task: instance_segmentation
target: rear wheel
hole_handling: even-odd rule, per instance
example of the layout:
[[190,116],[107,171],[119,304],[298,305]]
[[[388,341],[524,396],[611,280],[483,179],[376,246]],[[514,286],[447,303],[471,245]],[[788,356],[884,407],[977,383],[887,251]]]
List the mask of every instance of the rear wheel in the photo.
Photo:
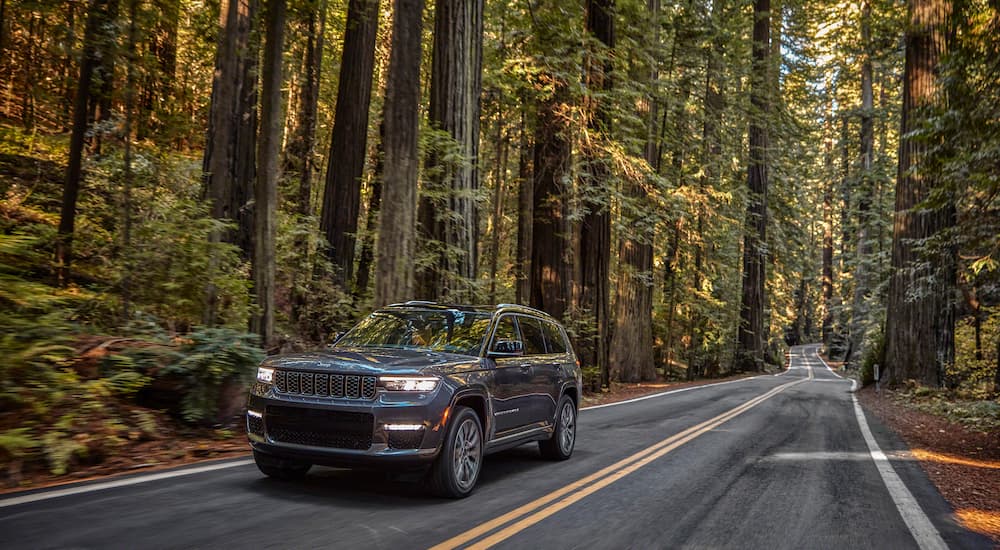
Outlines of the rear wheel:
[[312,465],[308,463],[304,462],[281,458],[254,450],[253,454],[256,465],[261,472],[270,477],[281,480],[286,481],[301,479],[306,475]]
[[560,400],[558,408],[559,413],[556,419],[555,429],[552,436],[549,440],[539,441],[539,448],[543,457],[552,460],[565,460],[571,457],[575,445],[576,425],[576,406],[571,398],[564,395]]
[[483,440],[481,424],[477,414],[470,408],[461,406],[456,408],[440,453],[432,467],[428,479],[431,490],[441,496],[453,498],[463,498],[469,495],[474,488],[480,472],[483,455]]

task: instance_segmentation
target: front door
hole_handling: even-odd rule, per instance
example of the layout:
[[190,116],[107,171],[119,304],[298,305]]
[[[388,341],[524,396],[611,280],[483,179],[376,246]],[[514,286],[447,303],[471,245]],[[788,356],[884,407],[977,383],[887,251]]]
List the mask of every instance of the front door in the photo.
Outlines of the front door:
[[[507,432],[515,431],[529,422],[529,397],[532,386],[532,371],[525,357],[517,356],[513,357],[499,357],[495,359],[495,368],[492,391],[494,399],[493,406],[494,421],[496,428],[496,435],[502,436]],[[505,315],[499,320],[489,347],[489,351],[496,351],[497,342],[522,341],[513,315]]]

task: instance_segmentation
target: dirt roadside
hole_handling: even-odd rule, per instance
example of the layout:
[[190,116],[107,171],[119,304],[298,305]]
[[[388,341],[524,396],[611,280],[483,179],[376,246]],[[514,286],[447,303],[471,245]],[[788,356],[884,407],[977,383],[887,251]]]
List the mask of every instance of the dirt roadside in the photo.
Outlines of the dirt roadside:
[[871,386],[856,393],[864,408],[896,432],[909,447],[911,453],[943,496],[953,506],[957,518],[969,529],[991,537],[1000,549],[1000,431],[984,432],[975,431],[941,417],[917,410],[889,391],[877,396]]

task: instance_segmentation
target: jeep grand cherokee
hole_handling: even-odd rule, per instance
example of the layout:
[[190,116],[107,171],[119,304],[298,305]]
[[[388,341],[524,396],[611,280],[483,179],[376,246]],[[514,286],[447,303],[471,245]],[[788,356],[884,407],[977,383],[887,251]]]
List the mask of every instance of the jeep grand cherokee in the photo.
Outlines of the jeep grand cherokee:
[[313,464],[337,466],[381,466],[400,469],[428,465],[427,481],[434,492],[449,497],[466,497],[476,485],[484,455],[536,440],[544,457],[563,461],[571,456],[575,444],[577,411],[582,382],[579,366],[564,329],[545,312],[519,305],[501,304],[494,307],[444,305],[413,301],[376,310],[323,352],[275,356],[262,362],[248,400],[247,430],[256,463],[264,474],[285,480],[303,477]]

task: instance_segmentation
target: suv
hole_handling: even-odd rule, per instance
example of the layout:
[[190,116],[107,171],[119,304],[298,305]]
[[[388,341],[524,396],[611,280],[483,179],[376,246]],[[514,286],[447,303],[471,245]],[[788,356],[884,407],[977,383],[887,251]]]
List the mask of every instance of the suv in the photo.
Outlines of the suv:
[[248,400],[247,431],[257,466],[266,475],[282,479],[302,478],[313,464],[336,466],[381,466],[398,469],[430,465],[426,481],[441,496],[465,497],[474,489],[484,455],[537,440],[542,455],[555,461],[569,458],[574,448],[582,373],[564,329],[548,313],[511,303],[488,307],[446,305],[412,301],[374,311],[323,352],[268,357],[260,366]]

